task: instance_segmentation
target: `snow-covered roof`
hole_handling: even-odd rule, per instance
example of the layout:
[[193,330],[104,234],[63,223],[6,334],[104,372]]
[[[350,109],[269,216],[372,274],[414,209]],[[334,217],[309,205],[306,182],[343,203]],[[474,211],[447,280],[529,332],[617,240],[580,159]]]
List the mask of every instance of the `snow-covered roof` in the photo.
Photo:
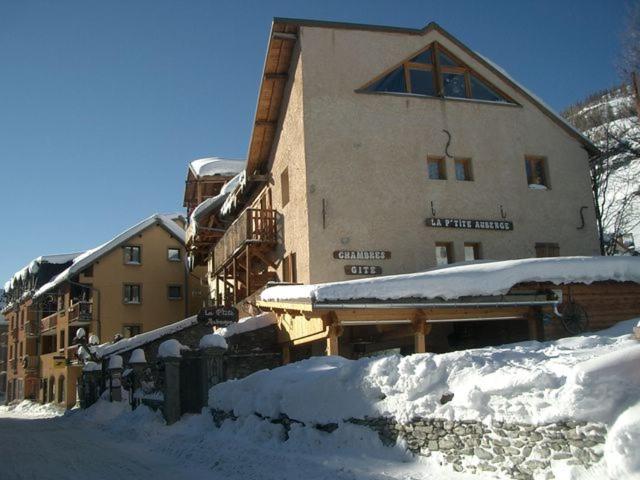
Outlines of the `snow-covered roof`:
[[8,291],[14,287],[18,281],[24,281],[29,274],[34,275],[38,272],[42,264],[63,264],[72,261],[83,252],[74,252],[76,253],[61,254],[57,254],[40,256],[34,259],[27,265],[15,273],[4,285],[4,290]]
[[506,294],[514,285],[527,282],[549,282],[554,284],[581,283],[587,284],[598,281],[628,281],[640,283],[640,258],[630,257],[557,257],[553,258],[540,258],[460,264],[421,272],[312,285],[288,285],[269,287],[261,293],[260,300],[264,302],[301,302],[324,303],[332,301],[345,301],[362,299],[385,300],[398,300],[414,298],[433,299],[452,299],[470,296],[490,296]]
[[277,323],[277,316],[272,312],[265,312],[255,316],[242,318],[237,322],[216,331],[217,334],[225,338],[228,338],[234,335],[253,331]]
[[104,344],[96,347],[93,351],[98,358],[103,358],[118,353],[129,351],[140,347],[146,344],[154,341],[165,336],[173,334],[195,325],[198,323],[197,316],[192,316],[185,319],[156,329],[125,339],[123,339],[115,343]]
[[205,200],[196,207],[191,214],[190,221],[192,223],[199,224],[197,223],[210,214],[219,210],[223,205],[231,193],[246,177],[243,170],[226,183],[222,188],[219,194],[214,197],[209,198]]
[[219,175],[222,176],[233,176],[244,170],[245,162],[241,160],[224,159],[217,157],[210,157],[192,161],[189,165],[189,168],[196,178]]
[[185,240],[185,232],[183,228],[174,221],[183,217],[178,214],[154,214],[116,236],[107,242],[95,248],[88,250],[74,258],[71,266],[70,266],[36,291],[33,298],[36,298],[67,280],[78,273],[115,248],[154,224],[158,223],[167,230],[177,239],[183,244]]

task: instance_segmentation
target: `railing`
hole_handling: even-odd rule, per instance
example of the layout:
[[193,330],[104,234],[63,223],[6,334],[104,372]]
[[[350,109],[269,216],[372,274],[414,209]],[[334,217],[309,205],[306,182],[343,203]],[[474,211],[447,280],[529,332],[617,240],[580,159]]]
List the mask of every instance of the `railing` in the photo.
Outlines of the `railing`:
[[57,312],[41,319],[41,332],[44,333],[48,331],[56,328],[57,324],[58,317],[58,313]]
[[79,347],[79,345],[74,345],[67,347],[65,353],[65,357],[68,362],[74,362],[78,360],[77,355]]
[[34,336],[39,334],[38,327],[38,322],[33,320],[28,320],[30,321],[25,322],[25,334],[29,336]]
[[234,221],[214,248],[214,271],[218,271],[237,250],[246,243],[276,244],[277,240],[277,210],[257,209],[248,208],[242,214]]
[[92,318],[92,309],[93,303],[90,301],[80,301],[73,304],[69,307],[69,318],[68,320],[70,325],[87,323],[91,322]]

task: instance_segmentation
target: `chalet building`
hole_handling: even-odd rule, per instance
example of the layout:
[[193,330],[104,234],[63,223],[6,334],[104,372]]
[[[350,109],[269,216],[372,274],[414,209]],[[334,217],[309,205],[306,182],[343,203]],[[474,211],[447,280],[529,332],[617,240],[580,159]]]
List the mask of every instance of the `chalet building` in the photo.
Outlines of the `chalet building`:
[[40,312],[33,300],[33,293],[56,275],[68,267],[79,253],[42,256],[35,259],[15,274],[4,286],[5,296],[7,303],[2,310],[8,325],[6,355],[3,359],[7,362],[6,369],[7,401],[26,399],[36,400],[40,383],[39,370]]
[[276,18],[271,30],[245,169],[219,192],[196,208],[201,215],[191,219],[186,242],[197,265],[207,262],[213,302],[217,304],[239,304],[271,281],[311,284],[365,277],[421,271],[436,266],[481,259],[507,259],[567,255],[598,255],[599,249],[588,167],[589,156],[598,152],[595,146],[501,69],[432,22],[423,29],[413,29]]
[[[29,340],[22,350],[13,350],[9,357],[24,367],[25,376],[28,371],[29,387],[23,390],[19,380],[11,393],[10,399],[30,398],[72,406],[76,403],[76,381],[82,370],[77,358],[78,348],[73,342],[79,328],[83,328],[92,342],[130,337],[175,322],[198,311],[202,307],[199,271],[188,272],[184,242],[185,219],[181,216],[156,214],[133,226],[102,245],[76,256],[66,264],[60,264],[56,275],[50,275],[46,283],[40,281],[32,284],[28,290],[28,300],[8,309],[9,322],[17,322],[16,338],[20,340],[23,336]],[[16,375],[23,374],[19,366]],[[23,329],[21,320],[27,325]]]

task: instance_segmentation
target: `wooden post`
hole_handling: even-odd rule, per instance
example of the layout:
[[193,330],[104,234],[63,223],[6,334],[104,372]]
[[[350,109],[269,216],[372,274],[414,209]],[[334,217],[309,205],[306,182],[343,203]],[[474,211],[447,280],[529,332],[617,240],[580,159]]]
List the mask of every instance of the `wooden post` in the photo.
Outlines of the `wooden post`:
[[246,295],[247,297],[252,293],[250,287],[250,280],[251,276],[250,267],[250,246],[251,245],[247,244],[245,252],[245,279]]
[[289,364],[291,360],[290,349],[290,345],[285,343],[282,347],[282,364],[285,365]]
[[232,269],[233,287],[233,291],[232,296],[234,306],[237,302],[237,292],[238,288],[237,273],[237,259],[234,255],[232,262]]
[[426,337],[431,330],[431,325],[426,323],[427,319],[425,314],[423,310],[418,310],[415,315],[412,321],[412,325],[414,333],[414,353],[426,353]]
[[544,332],[542,323],[541,318],[541,312],[539,308],[530,308],[527,314],[528,327],[529,335],[529,340],[533,340],[542,341],[544,338]]
[[339,337],[343,331],[343,327],[339,323],[337,316],[334,311],[330,311],[327,315],[323,316],[324,325],[328,326],[328,331],[326,341],[326,354],[330,356],[333,355],[339,355]]

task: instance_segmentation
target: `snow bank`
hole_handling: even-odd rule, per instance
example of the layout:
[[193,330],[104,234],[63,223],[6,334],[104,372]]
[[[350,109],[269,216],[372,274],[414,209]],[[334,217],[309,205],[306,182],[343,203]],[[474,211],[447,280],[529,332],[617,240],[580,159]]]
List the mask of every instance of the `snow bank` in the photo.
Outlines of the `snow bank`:
[[207,348],[213,348],[215,347],[220,348],[227,349],[227,343],[224,337],[216,333],[212,333],[204,336],[200,339],[199,346],[200,349]]
[[266,327],[277,323],[277,316],[272,312],[265,312],[252,317],[246,317],[241,319],[236,323],[232,324],[227,327],[222,328],[216,331],[217,334],[223,337],[228,338],[234,335],[251,331]]
[[[240,380],[233,380],[214,386],[209,393],[209,406],[244,416],[256,412],[273,418],[282,414],[306,422],[335,422],[352,417],[392,416],[403,422],[419,416],[433,416],[461,420],[525,422],[535,424],[549,423],[569,418],[611,424],[619,414],[640,396],[639,374],[628,375],[634,364],[637,370],[640,346],[630,335],[610,336],[602,332],[596,335],[579,336],[546,343],[530,342],[441,354],[419,354],[403,357],[395,355],[381,358],[366,358],[354,361],[338,357],[316,357],[268,371],[261,371]],[[454,393],[453,399],[444,405],[439,402],[444,393]],[[629,333],[636,320],[625,321],[620,327]]]
[[310,301],[321,302],[360,299],[395,300],[408,298],[451,299],[467,296],[498,295],[506,294],[515,284],[526,282],[550,282],[554,284],[577,283],[589,284],[598,281],[628,281],[640,283],[640,257],[556,257],[486,262],[457,265],[410,274],[405,274],[313,285],[274,286],[263,291],[259,297],[264,301]]
[[105,344],[95,347],[94,352],[98,358],[102,358],[111,354],[128,351],[163,337],[183,330],[197,324],[197,316],[193,316],[185,319],[148,332],[143,333],[127,339],[123,339],[114,343]]
[[608,472],[610,478],[640,479],[640,402],[625,411],[616,421],[608,434],[605,446],[605,456]]
[[48,418],[64,415],[65,409],[56,404],[51,403],[41,404],[28,400],[24,400],[17,404],[6,406],[0,406],[0,418],[4,417],[7,418]]
[[176,358],[180,358],[182,350],[189,350],[189,347],[181,344],[178,340],[174,339],[168,339],[160,344],[158,350],[158,357],[162,358],[171,357]]

